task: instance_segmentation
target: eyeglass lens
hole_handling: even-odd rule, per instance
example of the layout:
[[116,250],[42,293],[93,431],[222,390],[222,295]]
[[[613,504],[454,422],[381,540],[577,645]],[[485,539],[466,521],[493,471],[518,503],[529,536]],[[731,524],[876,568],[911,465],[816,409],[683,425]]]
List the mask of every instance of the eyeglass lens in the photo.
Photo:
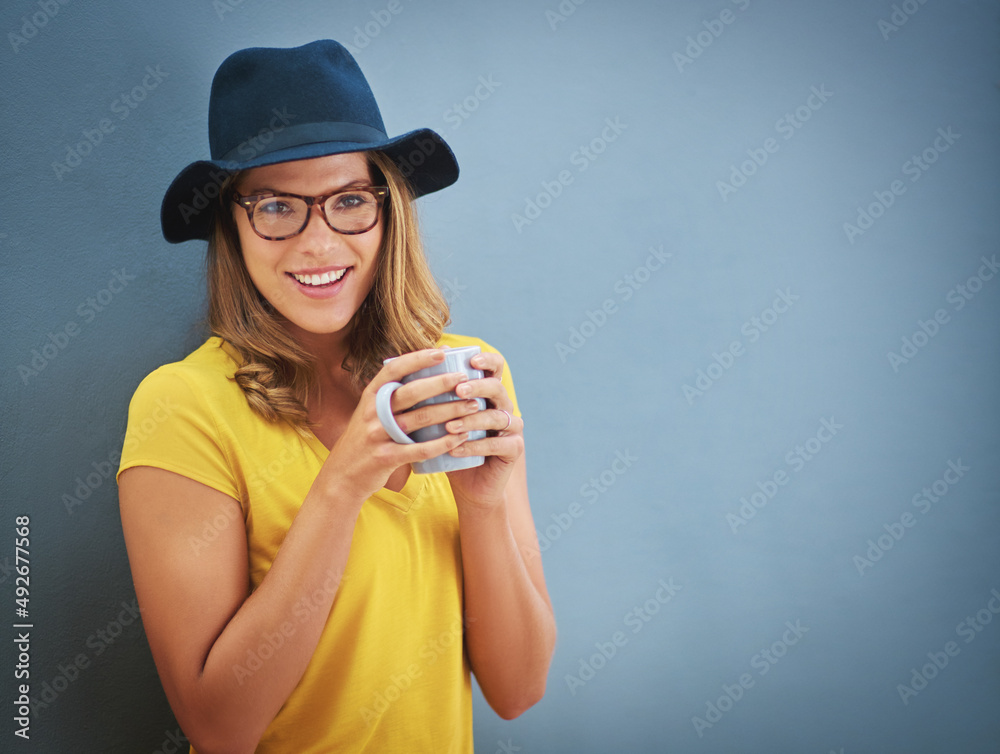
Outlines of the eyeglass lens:
[[[258,233],[267,236],[285,236],[297,234],[303,230],[309,218],[310,207],[304,199],[288,196],[273,196],[258,201],[252,213],[252,222]],[[355,233],[371,229],[377,220],[379,205],[377,197],[369,191],[360,190],[336,194],[328,198],[323,207],[328,223],[339,232]]]

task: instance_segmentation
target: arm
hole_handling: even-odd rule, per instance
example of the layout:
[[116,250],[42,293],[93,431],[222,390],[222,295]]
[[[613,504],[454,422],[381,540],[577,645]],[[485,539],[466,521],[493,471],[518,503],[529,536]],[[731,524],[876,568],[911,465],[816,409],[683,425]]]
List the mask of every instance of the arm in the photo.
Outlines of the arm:
[[504,719],[515,718],[539,701],[545,692],[547,673],[554,649],[556,634],[554,615],[545,584],[538,544],[528,503],[524,456],[517,461],[502,504],[484,509],[459,504],[459,515],[465,589],[466,635],[470,661],[485,697],[495,711]]
[[[343,573],[361,500],[316,483],[309,493],[266,577],[252,595],[249,591],[246,534],[239,505],[234,499],[185,477],[152,466],[127,469],[120,478],[120,509],[133,578],[146,632],[164,689],[181,727],[199,752],[251,752],[303,673],[319,639]],[[295,630],[263,665],[254,671],[248,670],[248,651],[257,652],[267,636],[283,636],[282,624]],[[195,553],[190,543],[221,517],[230,522],[212,542]],[[310,595],[307,619],[293,619],[293,608],[303,595]]]
[[[514,416],[508,429],[497,436],[465,443],[454,455],[487,455],[486,465],[449,474],[458,507],[464,581],[467,647],[471,664],[488,704],[504,719],[516,718],[542,698],[556,639],[555,618],[545,584],[539,548],[529,503],[523,447],[523,421]],[[491,378],[473,381],[459,388],[459,395],[488,398],[497,407],[449,424],[450,432],[476,429],[501,430],[513,405],[498,378],[505,364],[499,354],[483,353],[475,365],[493,374]]]
[[[143,466],[128,469],[120,475],[120,504],[123,529],[144,626],[166,695],[186,735],[201,753],[252,751],[306,670],[328,616],[348,557],[355,524],[364,500],[384,484],[393,470],[412,461],[425,460],[457,447],[467,436],[458,433],[427,443],[400,445],[391,441],[379,425],[374,406],[375,391],[384,383],[441,360],[441,351],[431,350],[405,355],[387,365],[365,390],[350,421],[310,489],[271,566],[258,588],[250,594],[246,534],[238,501],[190,479],[159,468]],[[419,381],[396,391],[392,401],[399,411],[457,385],[455,374]],[[409,417],[410,428],[446,421],[469,411],[458,401]],[[269,636],[285,638],[268,659],[249,664],[248,653],[257,653]],[[218,535],[206,547],[193,548],[191,542],[202,536],[207,526]],[[305,599],[308,617],[293,611]]]

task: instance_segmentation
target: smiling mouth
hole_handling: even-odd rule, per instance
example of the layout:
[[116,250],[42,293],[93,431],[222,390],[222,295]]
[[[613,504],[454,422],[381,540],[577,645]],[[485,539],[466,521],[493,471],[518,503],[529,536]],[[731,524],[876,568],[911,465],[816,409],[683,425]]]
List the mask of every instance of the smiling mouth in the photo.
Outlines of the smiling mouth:
[[286,273],[302,284],[311,287],[321,288],[326,286],[330,286],[342,279],[345,274],[350,268],[343,269],[317,274],[305,275],[293,273]]

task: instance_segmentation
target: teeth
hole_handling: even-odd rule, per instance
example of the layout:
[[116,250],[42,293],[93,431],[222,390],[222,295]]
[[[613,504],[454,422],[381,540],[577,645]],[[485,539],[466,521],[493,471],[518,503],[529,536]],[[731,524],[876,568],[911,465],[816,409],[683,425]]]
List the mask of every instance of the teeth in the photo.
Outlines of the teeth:
[[321,275],[314,274],[310,275],[304,275],[292,273],[293,277],[302,284],[316,286],[325,285],[338,280],[343,277],[347,269],[343,269],[332,272],[326,272]]

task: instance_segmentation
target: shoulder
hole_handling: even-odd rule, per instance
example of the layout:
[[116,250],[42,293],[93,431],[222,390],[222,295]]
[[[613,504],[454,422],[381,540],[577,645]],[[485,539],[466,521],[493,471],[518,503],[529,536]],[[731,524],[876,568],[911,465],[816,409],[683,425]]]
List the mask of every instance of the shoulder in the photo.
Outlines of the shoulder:
[[500,353],[500,351],[485,341],[476,337],[451,333],[443,333],[441,337],[438,341],[438,346],[446,346],[450,348],[467,347],[465,346],[478,345],[485,352],[489,352]]
[[236,439],[249,426],[251,410],[233,378],[237,363],[219,338],[211,338],[181,361],[163,365],[149,374],[137,387],[129,405],[127,425],[118,474],[134,466],[150,466],[168,470],[202,483],[236,499],[241,499],[242,490],[236,477]]
[[144,378],[135,391],[130,406],[131,411],[153,402],[161,407],[166,402],[182,402],[188,405],[205,402],[209,405],[225,403],[227,396],[238,396],[241,392],[232,378],[237,367],[236,355],[219,337],[212,337],[181,361],[166,364],[156,369]]

